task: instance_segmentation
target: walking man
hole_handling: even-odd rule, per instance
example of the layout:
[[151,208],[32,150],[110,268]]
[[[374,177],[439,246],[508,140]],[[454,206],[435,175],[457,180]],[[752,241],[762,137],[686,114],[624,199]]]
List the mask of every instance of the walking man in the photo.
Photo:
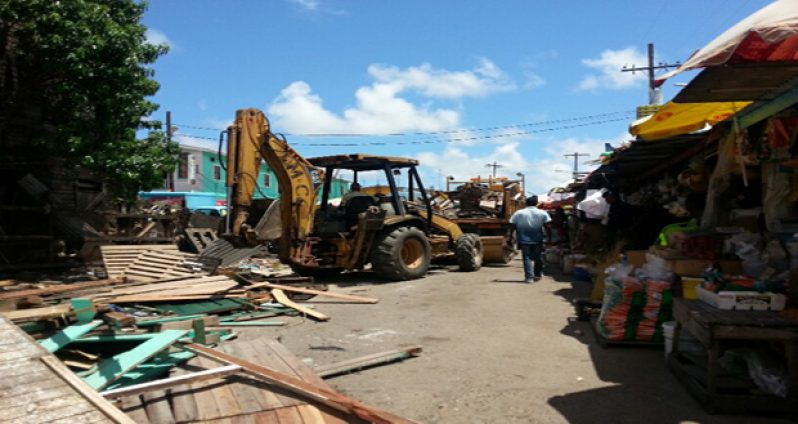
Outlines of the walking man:
[[[510,223],[515,227],[518,239],[522,252],[525,277],[525,283],[532,283],[540,280],[542,276],[543,261],[542,260],[544,225],[551,221],[551,219],[548,213],[537,208],[538,200],[538,196],[532,196],[526,199],[527,207],[521,210],[516,211],[510,218]],[[534,273],[533,270],[533,261],[534,263]]]

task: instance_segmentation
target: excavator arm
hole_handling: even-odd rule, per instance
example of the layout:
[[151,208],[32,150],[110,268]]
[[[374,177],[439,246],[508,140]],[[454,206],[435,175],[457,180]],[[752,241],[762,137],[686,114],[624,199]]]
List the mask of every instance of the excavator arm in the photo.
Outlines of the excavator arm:
[[323,171],[315,167],[299,154],[284,140],[271,132],[270,123],[262,111],[253,108],[237,110],[234,124],[228,128],[227,163],[226,185],[228,189],[228,204],[230,208],[227,224],[228,238],[240,244],[256,244],[261,242],[252,227],[247,223],[261,163],[264,159],[276,176],[280,198],[279,200],[281,228],[282,235],[279,239],[279,257],[284,262],[305,265],[303,259],[308,237],[313,229],[314,211],[320,183],[323,179]]

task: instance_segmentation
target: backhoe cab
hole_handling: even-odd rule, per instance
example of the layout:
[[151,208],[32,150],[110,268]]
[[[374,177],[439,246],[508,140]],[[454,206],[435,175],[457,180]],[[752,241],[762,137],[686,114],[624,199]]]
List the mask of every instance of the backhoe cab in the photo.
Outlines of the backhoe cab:
[[[299,274],[318,275],[365,268],[368,264],[380,277],[390,280],[408,280],[425,276],[433,257],[447,256],[455,252],[462,270],[477,270],[482,265],[482,244],[478,235],[462,233],[457,224],[432,212],[429,198],[416,169],[418,162],[412,159],[354,154],[304,159],[285,140],[274,135],[264,114],[256,109],[237,110],[235,123],[228,130],[228,200],[233,212],[228,216],[227,239],[240,245],[276,241],[281,261],[290,264]],[[280,197],[258,221],[249,216],[258,169],[264,159],[277,177]],[[336,205],[330,194],[334,175],[350,174],[354,182],[374,181],[376,185],[362,188],[357,196],[346,196]]]

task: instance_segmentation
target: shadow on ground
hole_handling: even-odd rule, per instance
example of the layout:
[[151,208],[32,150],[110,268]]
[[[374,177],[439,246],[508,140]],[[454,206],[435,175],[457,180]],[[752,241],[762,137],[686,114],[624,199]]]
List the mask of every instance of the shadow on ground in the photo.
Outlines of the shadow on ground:
[[[547,402],[562,414],[569,423],[583,424],[601,422],[627,423],[652,422],[670,424],[689,422],[712,423],[762,423],[793,422],[773,417],[730,415],[710,415],[703,411],[698,403],[667,368],[662,347],[618,346],[600,347],[590,322],[577,321],[575,309],[573,316],[568,318],[560,333],[573,338],[586,345],[598,379],[607,383],[605,387],[551,397]],[[563,287],[554,293],[572,303],[576,300],[589,298],[593,285],[588,282],[573,281],[569,275],[554,273],[548,276]]]

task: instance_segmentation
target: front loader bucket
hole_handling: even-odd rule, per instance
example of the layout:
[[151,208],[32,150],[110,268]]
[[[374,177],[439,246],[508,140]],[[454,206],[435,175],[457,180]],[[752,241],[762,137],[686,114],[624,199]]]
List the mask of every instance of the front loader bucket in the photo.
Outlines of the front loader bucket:
[[500,236],[482,236],[480,237],[483,247],[483,263],[489,263],[508,264],[516,254],[517,250],[512,246],[508,245],[506,237]]

